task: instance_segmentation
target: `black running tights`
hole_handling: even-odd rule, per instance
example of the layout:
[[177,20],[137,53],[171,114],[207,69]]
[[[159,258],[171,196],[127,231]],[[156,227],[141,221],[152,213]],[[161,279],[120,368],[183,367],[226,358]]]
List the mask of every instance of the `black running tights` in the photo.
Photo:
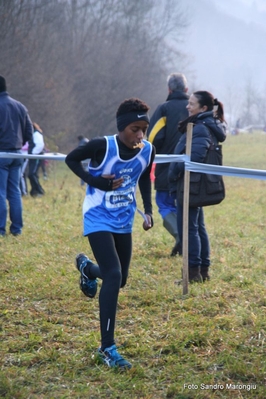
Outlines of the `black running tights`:
[[115,344],[114,336],[116,313],[119,292],[120,288],[125,286],[127,280],[132,251],[132,238],[131,233],[123,234],[119,234],[108,232],[96,232],[88,235],[88,239],[95,258],[98,264],[90,267],[90,274],[94,277],[102,278],[102,284],[99,296],[100,318],[101,340],[101,350]]

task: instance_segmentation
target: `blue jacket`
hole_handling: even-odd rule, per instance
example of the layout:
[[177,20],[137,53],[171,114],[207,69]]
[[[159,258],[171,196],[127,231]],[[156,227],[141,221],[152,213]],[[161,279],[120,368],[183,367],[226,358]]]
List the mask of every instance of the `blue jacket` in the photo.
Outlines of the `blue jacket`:
[[9,151],[20,150],[26,142],[32,143],[33,129],[31,120],[29,116],[26,108],[23,104],[9,96],[8,92],[0,92],[0,151],[7,152]]
[[[226,140],[226,129],[223,123],[213,117],[213,111],[207,111],[209,112],[202,113],[198,115],[193,127],[192,141],[191,152],[191,162],[203,163],[205,159],[207,151],[212,141],[215,145]],[[172,162],[169,167],[168,179],[169,183],[170,191],[172,193],[176,191],[176,184],[178,179],[183,177],[184,173],[184,162]],[[181,137],[175,149],[174,153],[178,155],[184,154],[186,150],[186,132]]]

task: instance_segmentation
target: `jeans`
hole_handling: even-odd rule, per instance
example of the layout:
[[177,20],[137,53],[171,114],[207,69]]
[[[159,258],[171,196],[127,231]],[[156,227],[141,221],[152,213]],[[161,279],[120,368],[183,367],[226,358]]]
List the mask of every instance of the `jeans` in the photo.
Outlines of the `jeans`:
[[[188,246],[188,257],[189,267],[192,268],[201,266],[206,267],[210,267],[210,249],[209,240],[204,221],[204,217],[203,208],[199,207],[195,208],[189,207]],[[179,238],[182,243],[183,225],[183,207],[177,202],[177,219]]]
[[28,194],[27,179],[27,173],[28,159],[24,159],[23,162],[21,171],[20,186],[22,196]]
[[[9,204],[9,214],[11,223],[10,228],[10,232],[13,234],[20,234],[23,226],[22,213],[22,204],[20,187],[20,183],[21,169],[23,160],[19,158],[18,159],[6,158],[1,158],[1,152],[0,155],[0,235],[6,235],[7,209],[7,200]],[[21,151],[13,151],[18,153]]]
[[168,191],[158,190],[157,189],[155,199],[158,207],[158,211],[163,219],[170,213],[172,212],[176,214],[175,196],[170,195]]

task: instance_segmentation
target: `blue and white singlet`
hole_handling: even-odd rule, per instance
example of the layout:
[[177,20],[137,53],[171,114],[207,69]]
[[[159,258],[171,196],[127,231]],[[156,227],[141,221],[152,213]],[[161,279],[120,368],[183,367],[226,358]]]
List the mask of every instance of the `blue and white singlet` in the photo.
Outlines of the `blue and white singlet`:
[[114,174],[116,179],[121,177],[125,178],[122,186],[115,190],[111,191],[103,191],[88,185],[83,205],[83,210],[84,236],[94,232],[103,231],[107,231],[117,233],[131,233],[136,209],[136,191],[139,178],[150,162],[152,151],[152,145],[147,141],[143,139],[144,147],[132,159],[126,160],[122,160],[119,155],[119,149],[116,135],[112,136],[106,136],[106,154],[101,164],[97,167],[90,166],[91,161],[88,166],[89,173],[94,176]]

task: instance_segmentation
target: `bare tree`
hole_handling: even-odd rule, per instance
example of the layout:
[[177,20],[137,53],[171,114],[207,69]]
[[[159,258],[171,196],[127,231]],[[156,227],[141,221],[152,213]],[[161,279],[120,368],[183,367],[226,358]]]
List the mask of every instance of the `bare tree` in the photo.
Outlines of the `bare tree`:
[[242,125],[246,126],[254,124],[256,122],[255,109],[255,98],[256,88],[255,88],[251,78],[248,78],[245,85],[244,92],[242,108],[242,114],[241,118],[242,122]]
[[27,105],[32,116],[42,127],[50,142],[58,146],[60,150],[68,149],[76,144],[76,136],[82,133],[91,137],[115,132],[114,116],[117,106],[124,98],[134,96],[144,99],[152,106],[156,105],[165,88],[166,72],[172,65],[182,65],[182,56],[178,51],[171,48],[169,38],[177,42],[186,25],[179,6],[180,0],[166,0],[162,3],[151,0],[53,0],[0,0],[0,50],[1,54],[0,67],[1,73],[7,77],[10,94],[15,96]]
[[[79,54],[78,79],[82,80],[77,86],[77,96],[84,101],[79,102],[80,109],[87,105],[87,112],[85,113],[80,110],[82,125],[89,137],[105,134],[114,129],[114,116],[115,108],[124,97],[135,96],[154,100],[153,106],[158,103],[158,97],[165,88],[165,66],[169,60],[168,54],[174,54],[168,48],[166,39],[170,33],[177,32],[184,28],[185,24],[182,14],[178,13],[178,1],[167,0],[164,5],[148,0],[124,1],[115,0],[111,1],[99,0],[98,5],[98,13],[89,12],[88,19],[84,20],[84,3],[79,7],[82,11],[83,29],[83,36],[78,38],[82,40],[83,47]],[[87,8],[91,10],[91,1],[85,1]],[[75,18],[77,18],[77,1],[75,1]],[[176,60],[178,57],[176,51],[175,54]]]

